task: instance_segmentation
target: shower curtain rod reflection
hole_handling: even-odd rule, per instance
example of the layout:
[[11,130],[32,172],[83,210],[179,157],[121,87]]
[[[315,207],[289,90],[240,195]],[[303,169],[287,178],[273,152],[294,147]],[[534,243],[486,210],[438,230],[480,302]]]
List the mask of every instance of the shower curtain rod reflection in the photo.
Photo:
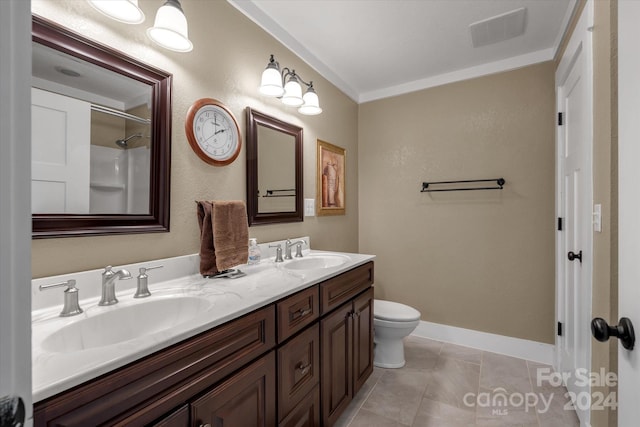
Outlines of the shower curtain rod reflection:
[[[504,178],[495,178],[493,179],[462,180],[452,181],[426,182],[422,182],[422,188],[421,192],[437,192],[460,191],[489,190],[501,190],[506,182]],[[484,182],[495,182],[497,186],[485,187],[472,187],[474,186],[467,187],[449,188],[445,188],[431,189],[429,185],[441,185],[462,184],[466,184],[481,183]]]
[[116,116],[144,124],[150,124],[152,120],[142,118],[131,114],[114,109],[100,105],[95,104],[91,104],[91,108],[92,110],[112,115]]

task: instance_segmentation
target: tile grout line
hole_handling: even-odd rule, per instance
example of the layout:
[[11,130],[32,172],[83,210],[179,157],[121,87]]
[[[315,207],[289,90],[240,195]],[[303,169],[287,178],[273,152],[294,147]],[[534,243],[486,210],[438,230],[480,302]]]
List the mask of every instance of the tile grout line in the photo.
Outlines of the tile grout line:
[[[478,383],[478,387],[476,395],[476,399],[479,396],[481,385],[481,381],[484,362],[484,359],[485,351],[482,351],[481,353]],[[478,409],[477,400],[476,400],[475,409],[475,424],[478,425]]]
[[385,375],[386,375],[386,372],[383,372],[377,379],[371,389],[367,394],[365,398],[362,401],[357,409],[349,420],[345,427],[349,427],[358,414],[373,391],[376,387],[381,378]]

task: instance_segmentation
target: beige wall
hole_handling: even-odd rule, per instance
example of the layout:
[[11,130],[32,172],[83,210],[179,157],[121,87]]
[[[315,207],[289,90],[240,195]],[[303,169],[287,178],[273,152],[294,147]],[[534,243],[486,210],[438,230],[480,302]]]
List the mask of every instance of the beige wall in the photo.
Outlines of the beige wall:
[[[262,242],[294,236],[309,235],[315,248],[354,252],[358,250],[357,145],[357,105],[285,48],[225,1],[184,1],[182,5],[189,23],[189,35],[195,50],[185,54],[175,53],[152,45],[145,34],[146,28],[152,25],[155,13],[161,2],[146,0],[138,2],[146,15],[146,23],[139,25],[125,25],[104,17],[90,7],[87,2],[74,0],[33,0],[32,8],[34,12],[173,74],[173,98],[170,233],[35,240],[32,246],[32,277],[37,277],[173,256],[198,252],[198,233],[194,199],[245,199],[245,148],[234,163],[225,167],[213,167],[203,162],[193,153],[185,137],[184,120],[189,106],[198,98],[211,97],[223,101],[236,116],[244,134],[245,124],[244,108],[248,106],[304,128],[304,198],[315,198],[315,158],[317,137],[345,148],[349,151],[347,170],[347,212],[346,216],[305,218],[303,223],[250,227],[250,235]],[[304,116],[282,106],[278,100],[260,97],[257,92],[261,73],[272,52],[283,66],[293,67],[307,80],[313,80],[324,111],[320,116]]]
[[[427,321],[548,343],[554,343],[554,110],[554,63],[548,62],[517,70],[451,84],[361,105],[359,115],[359,142],[360,252],[377,254],[376,297],[406,303],[418,309]],[[505,190],[437,193],[420,193],[421,182],[498,177],[506,178]]]

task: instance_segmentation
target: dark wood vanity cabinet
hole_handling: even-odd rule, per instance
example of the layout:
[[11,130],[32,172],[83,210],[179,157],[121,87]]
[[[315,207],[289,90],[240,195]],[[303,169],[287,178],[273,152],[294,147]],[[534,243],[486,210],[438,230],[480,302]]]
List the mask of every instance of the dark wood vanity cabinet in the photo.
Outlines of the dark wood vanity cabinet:
[[34,404],[34,426],[142,426],[165,427],[237,426],[248,427],[301,427],[332,426],[373,370],[373,262],[369,262],[255,311],[40,402]]

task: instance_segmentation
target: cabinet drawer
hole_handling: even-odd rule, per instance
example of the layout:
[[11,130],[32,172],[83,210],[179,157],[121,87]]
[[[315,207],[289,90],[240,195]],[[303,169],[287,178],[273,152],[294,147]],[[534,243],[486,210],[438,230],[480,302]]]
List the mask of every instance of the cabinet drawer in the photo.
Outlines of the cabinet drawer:
[[297,293],[285,299],[277,304],[277,317],[278,323],[277,327],[278,335],[278,343],[282,342],[311,323],[319,317],[319,293],[318,286],[314,286],[310,288]]
[[319,345],[319,325],[315,324],[297,336],[278,350],[278,418],[281,420],[290,413],[293,408],[315,387],[319,380],[320,369],[319,358],[320,354]]
[[367,264],[357,267],[338,276],[321,283],[320,285],[321,303],[321,313],[324,314],[332,310],[352,298],[372,285],[374,280],[374,262],[368,262]]
[[320,416],[319,385],[316,385],[313,389],[291,412],[288,416],[280,422],[279,427],[320,427]]
[[72,390],[38,403],[34,406],[34,424],[40,426],[54,425],[59,427],[98,425],[123,426],[148,424],[182,404],[190,397],[204,390],[275,346],[275,307],[271,305],[158,352],[115,371],[81,385]]
[[153,423],[149,427],[185,427],[189,425],[189,406],[185,404],[177,410],[171,414]]

